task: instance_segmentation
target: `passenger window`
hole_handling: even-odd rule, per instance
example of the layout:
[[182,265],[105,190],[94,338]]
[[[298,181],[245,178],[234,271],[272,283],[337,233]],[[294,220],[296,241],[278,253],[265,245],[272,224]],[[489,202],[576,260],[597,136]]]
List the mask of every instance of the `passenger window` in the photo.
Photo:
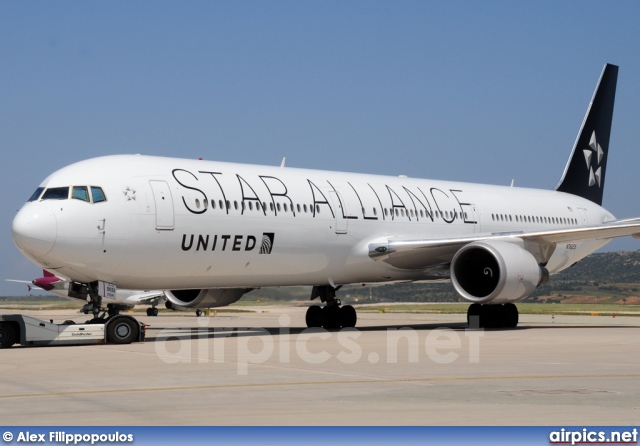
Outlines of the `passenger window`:
[[88,187],[87,186],[74,186],[72,190],[72,198],[74,199],[78,199],[87,202],[91,201],[90,200],[89,196]]
[[42,200],[54,199],[58,200],[69,199],[69,187],[59,187],[55,188],[47,188],[42,197]]
[[101,187],[91,186],[91,191],[93,199],[93,202],[96,203],[106,201],[106,197]]
[[29,202],[38,200],[44,190],[44,188],[42,187],[38,187],[36,190],[28,200]]

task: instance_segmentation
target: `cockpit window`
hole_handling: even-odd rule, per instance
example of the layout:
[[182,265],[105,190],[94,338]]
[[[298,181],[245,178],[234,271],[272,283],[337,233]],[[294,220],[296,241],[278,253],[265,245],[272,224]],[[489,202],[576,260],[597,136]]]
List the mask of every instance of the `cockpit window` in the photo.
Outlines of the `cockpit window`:
[[29,199],[28,201],[30,202],[38,200],[40,197],[40,196],[44,190],[44,187],[38,187],[36,190]]
[[55,199],[61,200],[62,199],[69,199],[69,187],[57,187],[55,188],[47,188],[42,197],[42,200]]
[[93,198],[93,202],[96,203],[104,201],[106,201],[106,197],[103,192],[102,188],[94,186],[91,186],[91,191]]
[[72,198],[77,199],[88,202],[90,201],[89,195],[88,188],[87,186],[74,186],[72,192]]

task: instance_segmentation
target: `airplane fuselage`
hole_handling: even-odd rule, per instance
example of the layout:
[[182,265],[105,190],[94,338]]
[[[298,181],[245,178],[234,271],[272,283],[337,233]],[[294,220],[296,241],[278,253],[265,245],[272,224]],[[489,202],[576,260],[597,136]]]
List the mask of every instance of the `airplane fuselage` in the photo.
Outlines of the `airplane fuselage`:
[[[48,225],[35,249],[20,249],[36,264],[82,283],[100,280],[117,284],[119,288],[161,289],[311,285],[431,280],[447,275],[448,259],[435,256],[419,268],[402,268],[370,258],[369,245],[374,241],[402,234],[403,239],[441,239],[500,233],[529,232],[598,225],[615,218],[601,206],[577,196],[554,191],[408,178],[131,155],[116,155],[87,160],[62,168],[43,181],[41,188],[100,186],[107,200],[95,203],[74,199],[37,199],[26,204],[15,218],[14,227],[23,219]],[[555,274],[609,242],[606,238],[559,244],[545,267]]]

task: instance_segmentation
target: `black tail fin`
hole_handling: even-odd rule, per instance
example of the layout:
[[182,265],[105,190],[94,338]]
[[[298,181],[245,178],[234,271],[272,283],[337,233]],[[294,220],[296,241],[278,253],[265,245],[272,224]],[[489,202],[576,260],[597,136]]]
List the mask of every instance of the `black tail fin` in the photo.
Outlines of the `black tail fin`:
[[618,66],[606,64],[603,71],[575,142],[574,147],[560,182],[556,188],[557,191],[573,194],[587,199],[600,205],[602,204],[611,127],[617,80]]

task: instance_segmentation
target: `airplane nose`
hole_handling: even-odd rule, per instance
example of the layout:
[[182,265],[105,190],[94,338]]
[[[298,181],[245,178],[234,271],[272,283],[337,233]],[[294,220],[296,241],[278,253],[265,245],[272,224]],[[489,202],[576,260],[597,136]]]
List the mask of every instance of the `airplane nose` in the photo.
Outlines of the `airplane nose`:
[[22,251],[29,254],[34,257],[41,258],[50,252],[55,244],[57,232],[57,225],[55,216],[52,211],[45,206],[39,203],[29,203],[22,208],[14,218],[12,226],[12,238],[17,247]]

